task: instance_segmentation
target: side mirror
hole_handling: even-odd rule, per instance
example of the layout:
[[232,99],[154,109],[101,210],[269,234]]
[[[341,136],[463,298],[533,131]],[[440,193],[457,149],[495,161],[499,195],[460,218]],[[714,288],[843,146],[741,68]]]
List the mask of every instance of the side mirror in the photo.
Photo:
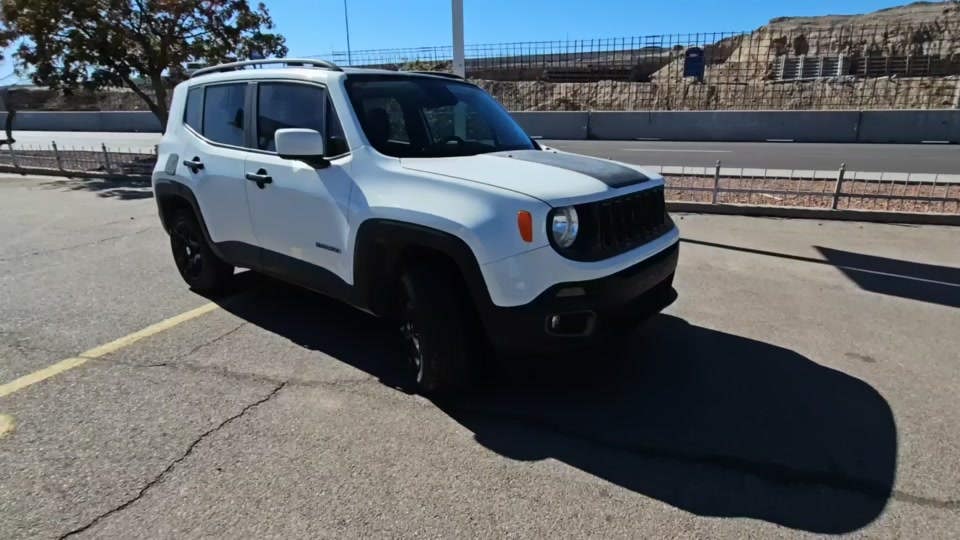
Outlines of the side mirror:
[[280,129],[275,132],[275,146],[278,155],[283,158],[301,160],[316,166],[324,165],[328,162],[324,159],[325,149],[325,143],[323,135],[316,130],[287,128],[289,129]]

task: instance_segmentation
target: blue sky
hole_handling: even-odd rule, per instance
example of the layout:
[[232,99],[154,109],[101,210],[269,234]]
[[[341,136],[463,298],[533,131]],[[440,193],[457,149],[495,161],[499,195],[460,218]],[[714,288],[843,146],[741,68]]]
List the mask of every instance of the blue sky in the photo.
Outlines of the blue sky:
[[[902,0],[594,0],[464,0],[466,43],[485,43],[639,36],[649,34],[711,32],[751,30],[778,16],[863,13],[906,3]],[[450,0],[348,0],[351,44],[354,50],[383,48],[446,45],[451,41],[450,18]],[[272,14],[280,32],[287,36],[291,56],[323,54],[346,48],[343,18],[343,0],[263,0]]]
[[[485,43],[626,37],[660,34],[737,31],[751,30],[778,16],[862,13],[904,4],[902,0],[593,0],[464,0],[466,43]],[[451,40],[450,17],[451,0],[347,0],[350,19],[351,46],[355,50],[384,48],[447,45]],[[342,0],[263,0],[271,12],[279,32],[287,37],[291,56],[322,55],[346,49]],[[0,78],[10,73],[12,69],[8,59],[0,67]]]

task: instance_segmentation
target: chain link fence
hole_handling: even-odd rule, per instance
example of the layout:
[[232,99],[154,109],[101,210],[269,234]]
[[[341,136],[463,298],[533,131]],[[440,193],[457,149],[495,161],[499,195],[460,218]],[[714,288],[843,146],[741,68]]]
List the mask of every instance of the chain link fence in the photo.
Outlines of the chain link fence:
[[[818,110],[841,109],[928,109],[960,107],[960,12],[929,23],[813,27],[807,23],[775,22],[754,32],[723,32],[658,35],[620,38],[471,45],[466,47],[466,76],[498,98],[511,111],[545,110]],[[334,52],[327,56],[339,64],[389,69],[450,71],[452,64],[451,47],[431,47]]]

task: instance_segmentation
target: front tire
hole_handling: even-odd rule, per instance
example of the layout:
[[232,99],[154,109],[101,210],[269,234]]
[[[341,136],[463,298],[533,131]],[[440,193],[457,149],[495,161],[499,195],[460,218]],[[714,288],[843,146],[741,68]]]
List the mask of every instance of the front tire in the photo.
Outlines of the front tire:
[[234,267],[221,260],[211,249],[194,214],[186,209],[176,213],[172,221],[170,232],[171,248],[176,265],[185,282],[195,291],[202,294],[218,294],[226,289],[234,273]]
[[401,332],[406,344],[407,362],[415,376],[416,384],[420,391],[429,394],[447,394],[464,388],[468,385],[480,351],[479,327],[463,285],[453,271],[442,267],[430,267],[423,265],[415,265],[406,270],[401,279],[403,298],[401,309]]

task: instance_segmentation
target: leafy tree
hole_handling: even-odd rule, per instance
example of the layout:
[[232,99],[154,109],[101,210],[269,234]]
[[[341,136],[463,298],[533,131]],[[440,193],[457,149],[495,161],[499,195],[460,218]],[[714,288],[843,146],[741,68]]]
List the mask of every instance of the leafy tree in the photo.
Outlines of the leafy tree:
[[[254,9],[244,0],[0,0],[0,46],[5,47],[19,40],[20,44],[15,54],[19,71],[30,74],[35,84],[58,88],[68,92],[78,87],[125,86],[137,94],[165,126],[167,116],[169,84],[185,78],[185,63],[190,62],[216,63],[235,58],[247,58],[253,55],[285,57],[287,50],[284,37],[272,32],[274,24],[265,5],[259,2]],[[153,92],[144,91],[144,80]]]

